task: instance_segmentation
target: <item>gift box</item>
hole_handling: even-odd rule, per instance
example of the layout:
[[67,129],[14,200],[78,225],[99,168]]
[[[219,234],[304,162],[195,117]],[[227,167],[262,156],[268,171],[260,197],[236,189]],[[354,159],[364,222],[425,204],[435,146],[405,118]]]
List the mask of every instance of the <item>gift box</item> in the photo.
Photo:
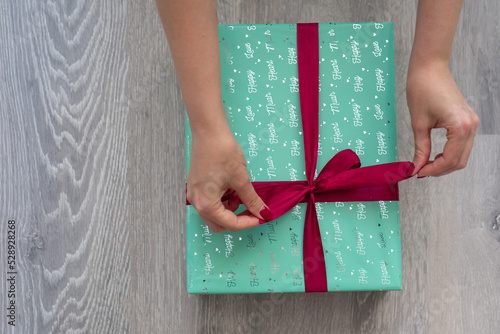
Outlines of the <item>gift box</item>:
[[[251,293],[380,290],[398,290],[402,288],[401,265],[401,250],[397,182],[407,177],[411,163],[396,163],[396,129],[393,27],[392,22],[370,23],[219,25],[222,99],[229,124],[246,157],[248,173],[258,193],[270,207],[276,219],[254,228],[235,232],[212,233],[191,205],[186,206],[187,225],[186,232],[187,288],[189,293]],[[186,176],[189,171],[191,133],[186,116]],[[246,209],[242,204],[237,213]]]

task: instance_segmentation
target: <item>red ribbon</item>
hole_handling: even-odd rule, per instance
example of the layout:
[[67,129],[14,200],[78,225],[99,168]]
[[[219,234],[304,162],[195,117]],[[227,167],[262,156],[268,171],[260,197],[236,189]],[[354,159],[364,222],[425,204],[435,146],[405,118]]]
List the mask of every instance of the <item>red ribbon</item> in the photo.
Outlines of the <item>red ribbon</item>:
[[[305,218],[303,246],[303,257],[305,288],[305,292],[322,292],[327,291],[327,281],[323,247],[316,212],[316,201],[324,202],[351,201],[368,201],[399,200],[397,183],[410,177],[414,169],[413,162],[398,162],[365,167],[361,168],[359,157],[351,150],[343,150],[332,157],[314,180],[314,175],[317,161],[318,141],[319,81],[319,48],[318,23],[308,23],[306,24],[297,24],[297,46],[299,81],[299,89],[304,141],[306,175],[307,181],[291,181],[257,182],[252,183],[257,193],[272,211],[274,220],[289,211],[297,204],[303,202],[308,203]],[[248,210],[242,214],[250,214]]]

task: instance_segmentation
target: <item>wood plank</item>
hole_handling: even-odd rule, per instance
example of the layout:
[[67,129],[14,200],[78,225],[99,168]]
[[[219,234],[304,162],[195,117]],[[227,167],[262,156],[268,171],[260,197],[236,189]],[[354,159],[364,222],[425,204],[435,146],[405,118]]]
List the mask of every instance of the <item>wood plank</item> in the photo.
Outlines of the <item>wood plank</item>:
[[[17,308],[16,327],[9,326],[2,311],[0,333],[127,332],[129,327],[122,302],[127,292],[129,276],[126,221],[127,211],[127,107],[123,103],[128,60],[124,51],[126,32],[126,5],[111,1],[68,3],[25,1],[21,2],[2,2],[0,37],[2,44],[0,92],[2,104],[0,108],[1,175],[2,193],[0,200],[2,228],[0,233],[2,282],[5,278],[5,261],[6,219],[15,219],[17,228]],[[6,301],[5,284],[1,284],[1,303],[3,311]]]

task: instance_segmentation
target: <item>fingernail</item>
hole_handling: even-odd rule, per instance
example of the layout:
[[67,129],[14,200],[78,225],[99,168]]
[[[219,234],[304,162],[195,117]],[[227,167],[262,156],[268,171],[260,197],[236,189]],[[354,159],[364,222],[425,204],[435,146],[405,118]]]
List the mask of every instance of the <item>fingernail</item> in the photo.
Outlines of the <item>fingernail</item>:
[[427,178],[431,176],[418,176],[417,179]]
[[272,220],[273,220],[273,215],[270,209],[265,205],[263,205],[260,210],[259,213],[264,220],[268,222]]
[[407,177],[411,177],[415,169],[415,164],[413,163],[411,163],[407,170],[406,175]]

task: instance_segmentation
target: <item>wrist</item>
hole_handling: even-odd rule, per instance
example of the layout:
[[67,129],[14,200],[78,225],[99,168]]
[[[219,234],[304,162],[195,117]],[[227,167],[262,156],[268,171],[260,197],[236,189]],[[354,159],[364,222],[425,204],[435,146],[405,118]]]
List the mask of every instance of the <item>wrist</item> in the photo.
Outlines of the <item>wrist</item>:
[[409,73],[413,71],[424,70],[438,71],[449,70],[449,59],[445,57],[435,57],[429,56],[423,57],[412,53],[411,55],[408,69]]
[[408,78],[410,78],[413,74],[425,72],[430,73],[442,73],[449,72],[449,58],[444,55],[433,55],[426,52],[420,48],[414,46],[414,47],[411,53],[408,69]]
[[417,59],[412,57],[408,68],[408,72],[406,85],[407,91],[415,85],[425,84],[432,80],[435,80],[436,78],[451,77],[449,69],[448,62],[438,58],[434,59]]
[[220,107],[213,108],[204,112],[197,112],[196,115],[190,115],[189,120],[190,128],[192,133],[193,139],[214,138],[212,137],[226,138],[229,136],[233,136],[225,115],[224,109],[221,105]]

